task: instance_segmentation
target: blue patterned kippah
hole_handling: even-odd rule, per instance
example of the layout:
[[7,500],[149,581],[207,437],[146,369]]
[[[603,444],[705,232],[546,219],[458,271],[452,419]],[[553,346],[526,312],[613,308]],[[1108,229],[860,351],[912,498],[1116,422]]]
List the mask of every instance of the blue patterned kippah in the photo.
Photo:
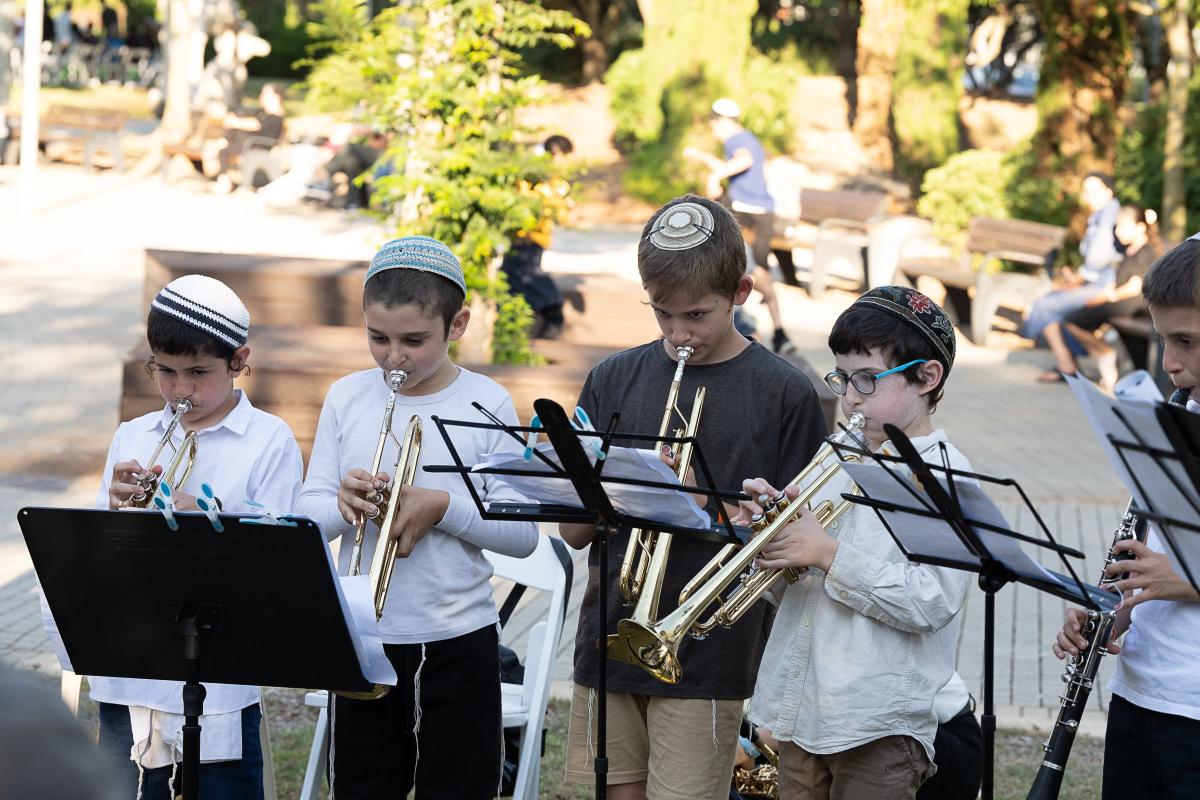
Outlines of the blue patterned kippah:
[[453,282],[466,295],[466,284],[461,264],[452,251],[443,243],[433,238],[425,236],[408,236],[389,241],[382,246],[372,258],[364,283],[376,274],[389,269],[412,269],[433,273]]

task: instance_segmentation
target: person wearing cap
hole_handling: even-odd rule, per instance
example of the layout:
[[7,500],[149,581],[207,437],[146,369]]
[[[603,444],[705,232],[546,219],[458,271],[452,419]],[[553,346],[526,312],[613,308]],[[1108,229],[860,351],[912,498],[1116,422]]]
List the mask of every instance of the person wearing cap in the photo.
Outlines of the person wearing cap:
[[[223,511],[254,513],[254,502],[278,512],[291,512],[303,475],[302,456],[292,432],[284,421],[253,406],[247,394],[233,383],[248,368],[250,315],[239,297],[224,283],[203,275],[185,275],[170,282],[153,300],[147,318],[147,337],[152,355],[147,364],[165,403],[163,408],[120,424],[110,447],[96,504],[97,508],[125,508],[138,487],[135,479],[149,472],[161,474],[163,465],[140,463],[153,452],[183,399],[192,403],[174,437],[177,446],[186,432],[197,433],[195,463],[189,479],[172,494],[177,509],[196,510],[202,482],[211,486]],[[102,751],[111,755],[122,776],[125,797],[149,800],[172,800],[181,781],[183,707],[182,682],[89,676],[90,694],[99,707],[99,743]],[[261,717],[259,687],[206,683],[200,787],[205,797],[226,800],[263,797],[263,756],[258,735]],[[52,641],[61,641],[43,599],[43,617]],[[70,667],[64,652],[58,653],[65,669]],[[170,460],[169,446],[161,462]]]
[[752,272],[755,289],[760,292],[770,315],[773,326],[772,350],[783,355],[796,353],[795,347],[786,335],[769,265],[770,241],[773,234],[775,203],[768,190],[764,170],[766,159],[762,145],[757,138],[740,124],[741,108],[733,99],[721,98],[712,103],[710,121],[711,131],[722,144],[724,159],[693,147],[684,148],[684,157],[706,164],[710,171],[706,185],[706,196],[720,200],[733,211],[744,232],[751,237]]
[[[601,429],[616,412],[621,432],[652,434],[659,429],[682,346],[692,349],[683,371],[676,407],[688,418],[699,386],[706,392],[696,437],[717,488],[735,487],[746,474],[760,474],[779,484],[795,476],[813,456],[827,431],[814,386],[795,366],[734,329],[733,312],[751,292],[752,280],[745,272],[744,240],[733,214],[714,200],[688,195],[667,202],[644,226],[638,250],[638,269],[662,337],[603,359],[588,375],[577,403]],[[581,606],[574,654],[573,691],[566,757],[566,777],[576,783],[594,783],[593,749],[599,670],[607,667],[608,795],[613,800],[722,800],[728,798],[744,702],[752,693],[769,623],[765,604],[756,604],[735,626],[718,629],[702,641],[689,639],[679,648],[682,675],[676,684],[665,684],[637,666],[604,658],[597,650],[600,579],[608,581],[607,631],[632,614],[617,588],[621,557],[610,558],[608,574],[601,576],[596,548],[591,549],[588,581]],[[674,611],[681,590],[721,548],[719,544],[680,537],[673,542],[663,577],[658,616]],[[588,546],[595,536],[595,525],[561,524],[562,539],[578,550]],[[610,537],[610,551],[623,555],[631,532],[623,529]],[[736,513],[737,508],[710,501],[706,510],[711,518]],[[628,446],[649,447],[649,443],[617,442]],[[672,466],[673,452],[661,455]],[[694,475],[684,481],[696,486]]]
[[[776,588],[779,607],[762,661],[748,715],[780,742],[780,798],[912,798],[933,769],[933,744],[938,721],[934,696],[953,677],[960,616],[968,585],[967,572],[909,562],[873,510],[856,504],[826,528],[806,509],[761,550],[757,563],[761,569],[808,568],[798,581]],[[907,287],[885,286],[867,292],[838,317],[828,338],[836,367],[825,376],[848,418],[857,411],[866,417],[861,434],[870,450],[878,451],[889,439],[882,426],[889,423],[903,431],[926,462],[969,471],[970,464],[930,418],[940,400],[955,356],[955,333],[945,313],[925,295]],[[742,489],[753,498],[778,495],[771,482],[753,478]],[[839,498],[850,482],[842,476],[821,497]],[[757,501],[741,504],[744,520],[763,511]],[[787,494],[795,498],[799,487],[788,487]]]
[[[474,403],[508,425],[519,424],[510,394],[492,379],[454,364],[447,349],[466,334],[471,312],[464,304],[467,288],[459,260],[444,243],[421,235],[387,241],[373,257],[365,277],[363,304],[368,349],[378,368],[355,372],[335,382],[326,395],[297,511],[317,521],[331,542],[341,539],[338,572],[349,573],[356,519],[383,511],[365,497],[392,480],[387,471],[369,474],[390,392],[388,373],[399,370],[407,374],[396,396],[392,428],[398,439],[413,416],[419,417],[425,432],[413,485],[401,488],[401,506],[390,532],[369,526],[362,548],[361,564],[370,564],[380,534],[398,539],[397,558],[379,630],[399,683],[381,700],[332,697],[330,771],[333,792],[340,798],[404,798],[415,788],[418,797],[480,799],[495,797],[500,787],[502,752],[498,617],[489,580],[493,572],[483,550],[521,558],[533,553],[539,536],[534,522],[483,520],[460,474],[426,472],[419,466],[478,462],[489,452],[522,452],[521,444],[498,430],[452,428],[454,455],[438,432],[434,419],[486,421]],[[471,477],[482,502],[526,501],[490,476]],[[388,439],[381,464],[396,464],[398,442]]]

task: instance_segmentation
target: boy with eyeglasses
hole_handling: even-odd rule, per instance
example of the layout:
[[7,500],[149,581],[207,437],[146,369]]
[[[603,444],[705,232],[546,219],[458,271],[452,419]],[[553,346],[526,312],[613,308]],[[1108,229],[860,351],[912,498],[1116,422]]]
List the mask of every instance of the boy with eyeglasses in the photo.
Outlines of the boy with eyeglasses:
[[[806,510],[763,548],[757,563],[762,568],[808,568],[801,578],[780,591],[778,613],[762,660],[748,716],[771,732],[780,744],[780,798],[912,798],[933,769],[933,743],[938,721],[933,698],[954,672],[959,613],[964,603],[968,578],[965,572],[909,562],[872,509],[857,505],[825,528]],[[953,469],[970,469],[968,462],[931,420],[955,355],[955,333],[945,313],[925,295],[905,287],[887,286],[866,293],[838,318],[828,339],[836,364],[825,380],[839,396],[846,417],[860,411],[867,419],[861,433],[870,449],[878,451],[888,440],[882,426],[888,422],[902,429],[926,461],[941,464],[944,443]],[[760,477],[743,484],[752,499],[780,494]],[[763,512],[756,502],[744,502],[743,517]],[[789,498],[798,495],[798,487],[787,488]]]

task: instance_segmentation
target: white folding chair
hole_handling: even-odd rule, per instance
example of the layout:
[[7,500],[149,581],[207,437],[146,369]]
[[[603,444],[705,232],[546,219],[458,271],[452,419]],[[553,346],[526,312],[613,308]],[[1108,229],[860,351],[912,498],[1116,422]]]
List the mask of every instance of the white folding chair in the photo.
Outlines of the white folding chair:
[[[501,683],[503,727],[521,729],[521,746],[513,795],[514,800],[537,800],[539,788],[542,733],[552,677],[552,670],[562,632],[570,588],[571,558],[565,544],[558,538],[542,535],[533,554],[524,560],[485,551],[497,577],[543,592],[549,596],[544,617],[529,629],[523,660],[524,679],[522,684]],[[327,692],[317,691],[306,694],[306,705],[320,708],[299,800],[320,800],[327,770],[328,737]]]

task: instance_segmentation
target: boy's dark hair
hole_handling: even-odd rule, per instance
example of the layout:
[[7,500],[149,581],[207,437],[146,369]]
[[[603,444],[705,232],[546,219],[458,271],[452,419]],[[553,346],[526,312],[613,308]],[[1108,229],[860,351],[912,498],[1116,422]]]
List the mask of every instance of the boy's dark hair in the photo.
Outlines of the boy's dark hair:
[[[927,397],[930,411],[934,410],[942,398],[948,372],[941,356],[927,338],[909,325],[900,323],[896,317],[882,310],[856,303],[842,313],[836,320],[828,338],[828,346],[834,355],[853,353],[865,354],[872,350],[881,352],[889,368],[918,359],[943,362],[944,371],[941,381]],[[921,383],[918,373],[921,365],[916,364],[900,373],[910,384]]]
[[[736,293],[740,279],[746,272],[747,261],[744,241],[740,226],[730,211],[712,200],[689,194],[672,200],[658,210],[644,226],[638,248],[638,270],[643,284],[652,297],[672,297],[681,292],[694,297],[713,292],[732,299]],[[657,230],[661,220],[674,206],[686,202],[702,206],[711,213],[713,220],[713,234],[705,241],[689,249],[677,250],[660,249],[651,242],[651,234]]]
[[543,144],[543,148],[549,155],[570,155],[574,150],[574,146],[570,139],[562,135],[555,134],[548,137]]
[[1153,263],[1143,281],[1142,294],[1149,305],[1158,308],[1175,307],[1200,308],[1200,241],[1189,239],[1165,253]]
[[152,352],[176,356],[205,356],[216,357],[231,364],[236,349],[229,344],[192,326],[186,324],[175,317],[152,308],[147,316],[147,339]]
[[436,274],[416,269],[395,268],[382,270],[371,277],[364,286],[363,299],[364,308],[371,303],[378,303],[387,308],[410,304],[417,305],[425,314],[440,316],[443,320],[447,335],[453,318],[463,306],[465,298],[462,291],[451,281]]
[[1085,181],[1090,178],[1093,178],[1100,181],[1110,192],[1115,192],[1115,183],[1113,177],[1106,173],[1099,171],[1091,171],[1085,175],[1083,180]]

